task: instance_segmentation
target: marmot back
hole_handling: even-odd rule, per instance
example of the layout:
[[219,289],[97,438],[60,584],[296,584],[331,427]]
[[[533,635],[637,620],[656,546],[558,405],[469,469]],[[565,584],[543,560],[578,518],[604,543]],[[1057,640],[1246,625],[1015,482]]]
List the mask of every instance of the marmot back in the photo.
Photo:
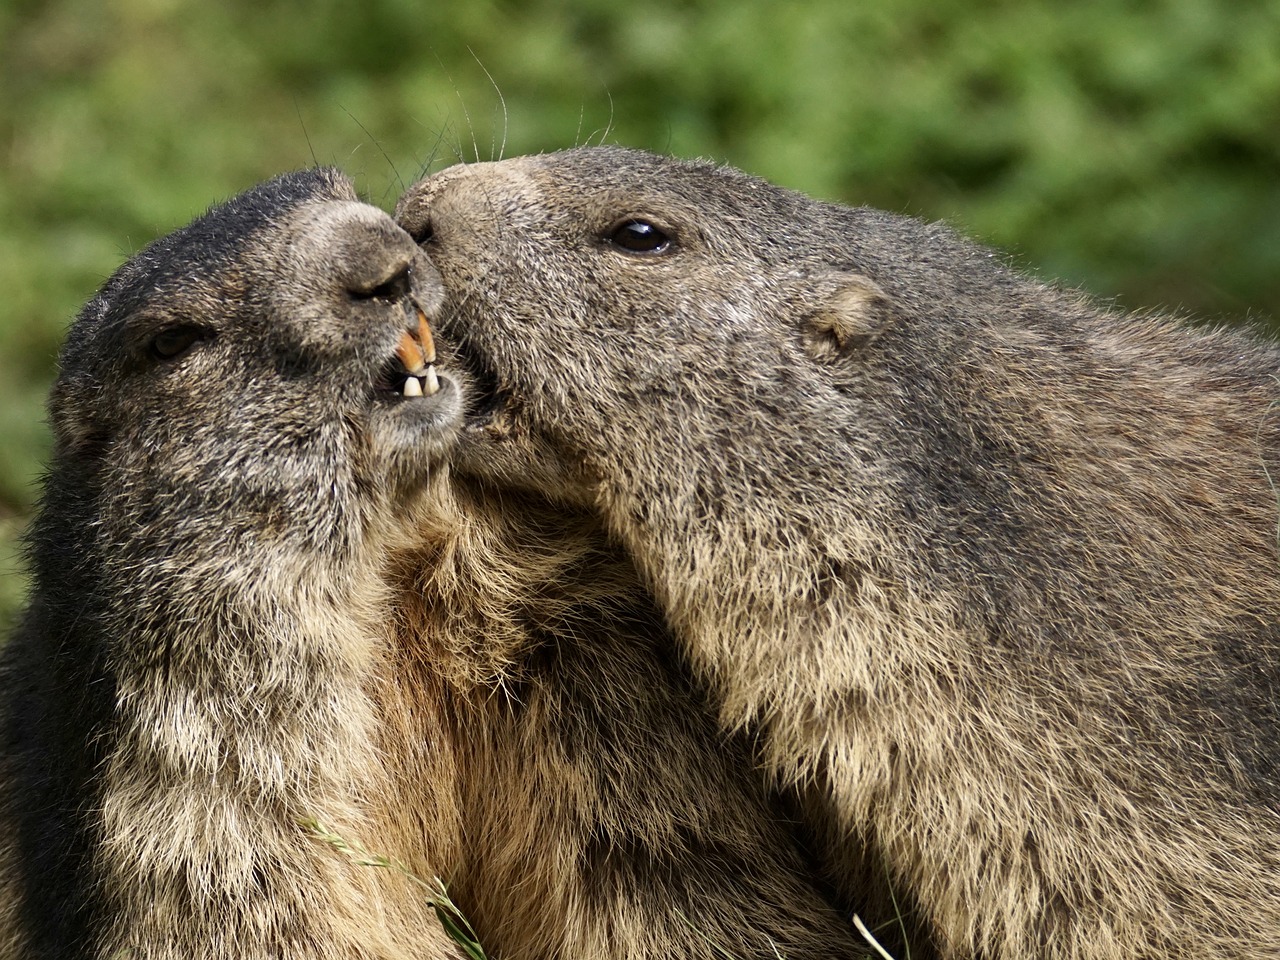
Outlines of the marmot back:
[[594,506],[631,554],[696,666],[711,679],[727,726],[757,730],[767,767],[801,790],[808,823],[827,833],[834,866],[856,898],[870,864],[885,863],[892,886],[920,905],[922,931],[945,957],[1153,958],[1172,956],[1275,958],[1280,952],[1280,556],[1277,550],[1277,349],[1247,334],[1199,330],[1160,317],[1119,315],[1010,271],[991,253],[939,227],[875,211],[824,204],[727,169],[605,147],[449,169],[410,190],[397,215],[440,270],[448,297],[440,322],[493,394],[467,433],[466,472]]

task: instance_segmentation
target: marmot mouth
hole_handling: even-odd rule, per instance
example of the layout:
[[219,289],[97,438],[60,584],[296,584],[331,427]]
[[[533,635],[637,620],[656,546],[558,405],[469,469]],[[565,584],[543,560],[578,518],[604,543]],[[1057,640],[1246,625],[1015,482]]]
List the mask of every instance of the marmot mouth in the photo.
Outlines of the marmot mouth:
[[503,419],[512,402],[509,392],[501,387],[499,378],[495,371],[486,364],[464,337],[449,341],[449,363],[464,373],[467,385],[465,427],[469,431],[480,431],[491,427]]
[[440,382],[434,366],[437,358],[433,336],[424,311],[411,299],[407,307],[411,312],[411,320],[402,333],[394,354],[383,366],[375,382],[375,390],[382,395],[392,395],[405,398],[429,397],[440,391]]

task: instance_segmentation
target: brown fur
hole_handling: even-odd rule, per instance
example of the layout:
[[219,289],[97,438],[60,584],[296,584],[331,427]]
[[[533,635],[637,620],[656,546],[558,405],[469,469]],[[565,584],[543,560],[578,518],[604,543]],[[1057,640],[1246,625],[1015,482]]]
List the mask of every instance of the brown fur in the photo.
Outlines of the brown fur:
[[750,748],[741,738],[720,735],[715,717],[683,669],[670,638],[629,561],[610,548],[596,519],[531,499],[460,488],[417,519],[430,544],[397,558],[405,579],[406,641],[396,673],[441,673],[457,697],[454,716],[464,834],[463,857],[450,889],[482,934],[487,948],[508,960],[558,957],[664,958],[715,953],[714,944],[742,959],[862,957],[865,948],[849,923],[832,909],[796,849],[786,817],[755,774]]
[[[444,491],[442,464],[461,412],[461,380],[446,376],[440,395],[412,401],[391,397],[384,370],[416,304],[433,310],[439,286],[412,241],[329,170],[272,180],[143,251],[104,286],[71,330],[51,404],[57,447],[30,545],[36,588],[21,630],[6,647],[0,677],[0,956],[7,960],[217,960],[448,957],[459,954],[430,911],[425,892],[398,872],[361,865],[306,832],[311,817],[371,853],[392,856],[421,877],[444,876],[494,956],[655,958],[707,952],[709,938],[744,957],[855,957],[855,937],[818,889],[740,740],[718,738],[713,718],[672,661],[672,645],[628,562],[606,547],[597,521],[528,501],[513,515],[481,496]],[[152,352],[156,335],[198,324],[189,349],[168,360]],[[702,806],[705,794],[731,798],[729,810]]]
[[472,420],[464,471],[595,508],[635,560],[696,667],[711,681],[726,726],[756,730],[765,765],[796,790],[851,898],[867,897],[878,871],[921,911],[912,956],[1104,959],[1182,957],[1280,957],[1280,557],[1277,551],[1277,350],[1243,333],[1197,331],[1166,319],[1117,315],[1008,271],[994,256],[941,228],[882,213],[823,204],[727,169],[600,147],[451,169],[414,187],[397,214],[441,271],[448,297],[440,324],[494,392],[495,409]]
[[[456,954],[418,889],[395,872],[364,869],[306,833],[301,821],[313,817],[352,839],[382,845],[397,766],[376,747],[381,724],[374,688],[387,654],[385,554],[406,498],[416,497],[453,435],[461,401],[453,389],[414,407],[379,399],[375,385],[418,300],[429,307],[439,297],[430,267],[385,214],[358,202],[349,182],[331,170],[277,177],[145,249],[117,272],[83,311],[68,337],[50,407],[55,434],[53,462],[30,540],[35,590],[20,631],[4,649],[5,872],[20,893],[5,904],[0,939],[5,958],[381,958]],[[430,759],[417,802],[439,829],[386,852],[440,872],[457,857],[458,830],[447,800],[453,766],[437,728],[420,731]]]

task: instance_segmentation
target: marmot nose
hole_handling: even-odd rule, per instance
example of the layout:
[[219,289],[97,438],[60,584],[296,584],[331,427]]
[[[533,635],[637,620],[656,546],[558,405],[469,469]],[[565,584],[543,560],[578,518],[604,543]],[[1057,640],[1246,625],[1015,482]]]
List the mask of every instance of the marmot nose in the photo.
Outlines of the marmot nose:
[[345,284],[347,291],[353,299],[362,300],[376,299],[391,302],[402,300],[410,296],[412,288],[410,264],[406,263],[385,279],[372,281],[367,278],[349,278]]

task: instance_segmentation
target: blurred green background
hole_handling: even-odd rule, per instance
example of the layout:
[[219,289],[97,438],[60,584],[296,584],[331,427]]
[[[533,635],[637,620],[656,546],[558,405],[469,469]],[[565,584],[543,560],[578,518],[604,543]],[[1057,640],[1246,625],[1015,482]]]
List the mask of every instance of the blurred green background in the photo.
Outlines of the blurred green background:
[[1132,306],[1165,306],[1219,319],[1280,316],[1280,4],[1232,0],[1076,0],[1072,3],[851,0],[654,0],[636,7],[605,0],[457,0],[312,0],[300,4],[255,0],[0,0],[0,559],[0,620],[12,616],[24,588],[15,538],[30,511],[46,440],[42,407],[61,333],[79,306],[124,257],[216,202],[273,173],[321,162],[344,167],[372,202],[390,208],[401,189],[429,167],[601,141],[722,160],[824,198],[947,219],[964,231],[1010,252],[1026,267]]

